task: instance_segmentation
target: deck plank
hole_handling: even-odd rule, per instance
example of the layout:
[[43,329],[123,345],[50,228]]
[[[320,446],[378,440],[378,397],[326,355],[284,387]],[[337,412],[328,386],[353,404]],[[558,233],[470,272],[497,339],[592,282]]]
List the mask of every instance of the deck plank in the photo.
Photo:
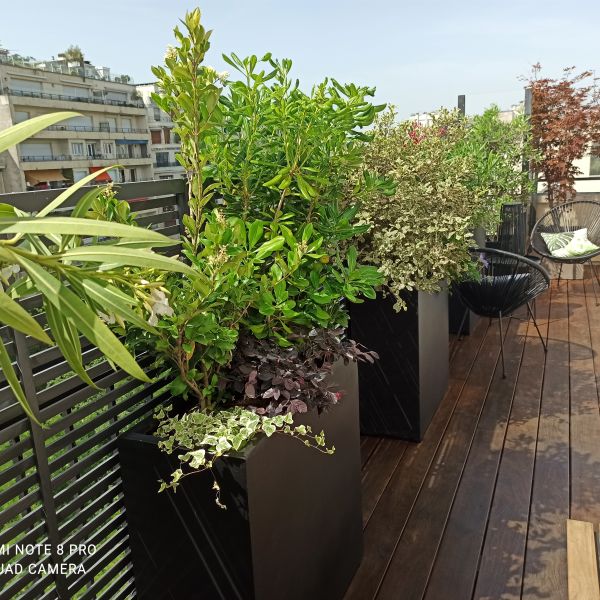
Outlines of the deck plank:
[[365,600],[375,597],[380,586],[393,553],[423,482],[457,402],[461,391],[476,360],[486,333],[486,329],[483,324],[470,336],[462,340],[453,362],[452,375],[448,392],[439,407],[421,443],[410,445],[404,454],[376,508],[365,530],[363,559],[346,595],[346,600]]
[[510,412],[529,325],[515,319],[510,322],[505,346],[506,364],[506,379],[503,379],[500,364],[496,370],[473,441],[428,584],[425,596],[426,600],[436,600],[443,597],[450,588],[457,598],[470,598],[475,584],[478,564],[491,505]]
[[363,528],[367,525],[378,502],[385,490],[396,468],[408,446],[409,442],[390,438],[381,440],[381,441],[374,450],[369,460],[368,469],[363,470],[362,480]]
[[381,600],[396,600],[401,589],[403,600],[420,600],[423,596],[444,527],[474,434],[482,412],[483,404],[494,375],[495,367],[499,361],[500,349],[498,326],[494,323],[489,329],[474,366],[462,391],[458,403],[410,516],[408,523],[394,553],[377,597]]
[[598,576],[597,551],[593,523],[575,520],[568,520],[567,525],[568,586],[569,600],[600,600],[600,588]]
[[553,283],[548,334],[548,349],[544,377],[536,454],[523,580],[522,598],[532,600],[547,598],[554,600],[567,600],[566,520],[569,516],[569,365],[568,282],[563,281],[559,287]]
[[451,363],[449,388],[421,444],[362,439],[365,545],[363,561],[346,595],[347,600],[567,600],[567,518],[600,523],[600,315],[587,272],[588,280],[555,282],[537,301],[538,324],[548,340],[548,355],[544,352],[532,324],[512,322],[506,338],[507,379],[503,381],[498,372],[499,352],[497,326],[488,329],[486,320],[481,321],[473,333],[457,342]]

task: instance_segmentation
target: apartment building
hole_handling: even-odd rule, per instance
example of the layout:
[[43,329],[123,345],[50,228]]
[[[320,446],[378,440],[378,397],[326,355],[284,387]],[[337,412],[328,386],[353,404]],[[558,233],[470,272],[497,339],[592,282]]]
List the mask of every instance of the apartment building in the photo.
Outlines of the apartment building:
[[62,61],[33,62],[16,64],[5,51],[0,54],[0,130],[33,117],[57,111],[77,111],[80,115],[54,125],[0,155],[0,193],[52,187],[63,187],[107,166],[118,165],[96,180],[119,182],[153,179],[153,159],[149,149],[150,135],[146,109],[129,77],[125,76],[111,77],[109,69],[82,62],[73,64]]
[[168,179],[184,177],[184,169],[176,160],[175,155],[180,149],[179,138],[172,130],[174,125],[170,116],[159,108],[152,100],[151,93],[158,93],[158,86],[154,83],[138,84],[136,88],[147,110],[148,125],[151,137],[151,152],[153,161],[154,179]]

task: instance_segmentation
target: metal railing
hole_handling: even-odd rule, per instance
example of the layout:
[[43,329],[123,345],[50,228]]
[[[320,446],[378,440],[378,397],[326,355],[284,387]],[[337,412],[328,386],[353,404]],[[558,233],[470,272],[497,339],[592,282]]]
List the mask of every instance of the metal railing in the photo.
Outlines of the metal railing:
[[121,155],[115,156],[107,156],[99,153],[92,155],[42,155],[38,156],[34,155],[26,155],[20,157],[21,162],[48,162],[55,161],[62,162],[100,160],[113,160],[117,161],[122,160],[133,160],[150,159],[150,155],[147,153],[142,153],[138,156]]
[[[31,600],[41,598],[48,600],[100,599],[125,600],[136,595],[129,556],[129,542],[117,449],[117,437],[141,422],[151,423],[153,407],[169,399],[169,392],[160,378],[149,384],[133,380],[122,371],[113,369],[85,339],[81,340],[86,371],[99,389],[88,387],[77,377],[55,347],[46,347],[4,326],[0,326],[0,335],[21,378],[28,402],[47,424],[45,429],[35,426],[24,414],[0,371],[0,543],[9,545],[9,555],[2,555],[2,565],[19,563],[23,569],[0,572],[0,600]],[[184,180],[167,180],[121,184],[116,188],[120,198],[129,201],[137,215],[140,226],[153,228],[168,236],[178,237],[181,230],[181,216],[187,208]],[[62,189],[0,195],[0,202],[8,202],[22,210],[34,213],[57,197]],[[46,319],[39,295],[23,301],[44,328]],[[15,556],[17,545],[48,544],[52,548]],[[151,377],[158,376],[146,356],[137,358]],[[77,191],[66,203],[69,210],[90,187]],[[94,547],[90,553],[69,552],[70,544]],[[77,571],[61,570],[60,563],[77,565]],[[178,253],[178,246],[172,246],[169,253]],[[61,545],[66,551],[62,554],[56,550]]]
[[111,75],[101,74],[97,72],[98,67],[90,66],[84,69],[80,65],[76,66],[71,66],[67,64],[58,64],[54,63],[49,66],[44,65],[44,61],[34,61],[30,59],[15,56],[11,54],[0,54],[0,63],[33,70],[75,76],[84,79],[92,79],[100,81],[106,81],[131,85],[135,85],[131,76],[124,74],[113,74]]
[[144,108],[144,104],[141,102],[114,100],[95,97],[85,97],[56,94],[41,92],[18,90],[8,88],[4,91],[10,95],[15,96],[35,98],[73,102],[90,103],[117,106],[139,108]]
[[154,167],[156,168],[175,167],[179,167],[183,169],[182,165],[179,162],[175,161],[158,161],[154,163]]
[[49,131],[62,131],[85,132],[121,133],[131,133],[150,134],[148,129],[104,127],[85,126],[75,125],[54,125],[46,128]]

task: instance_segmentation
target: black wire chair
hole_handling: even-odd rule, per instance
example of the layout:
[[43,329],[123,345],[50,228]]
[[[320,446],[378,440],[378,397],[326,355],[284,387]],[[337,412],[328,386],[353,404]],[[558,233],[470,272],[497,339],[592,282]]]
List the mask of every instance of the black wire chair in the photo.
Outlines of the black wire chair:
[[503,328],[502,321],[505,316],[511,318],[514,311],[526,304],[529,315],[532,319],[545,351],[547,347],[537,323],[531,303],[537,296],[549,288],[550,278],[546,270],[533,260],[516,254],[496,249],[484,248],[470,249],[472,258],[477,263],[480,274],[479,280],[469,280],[454,284],[453,288],[467,307],[479,316],[499,319],[501,351],[503,377],[506,377],[503,342]]
[[[559,205],[545,213],[535,224],[531,234],[530,243],[535,252],[543,257],[560,265],[558,281],[560,285],[563,264],[580,264],[589,263],[593,272],[592,282],[597,305],[598,302],[597,286],[600,282],[596,268],[591,259],[600,254],[600,203],[592,201],[584,200],[570,202]],[[572,257],[555,257],[549,250],[543,238],[541,233],[559,233],[572,232],[587,227],[587,236],[590,242],[598,246],[597,250],[583,255]]]

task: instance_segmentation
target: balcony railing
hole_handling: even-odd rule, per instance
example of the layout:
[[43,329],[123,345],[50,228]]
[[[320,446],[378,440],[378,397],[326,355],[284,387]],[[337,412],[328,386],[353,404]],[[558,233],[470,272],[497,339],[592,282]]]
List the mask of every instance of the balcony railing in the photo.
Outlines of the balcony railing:
[[154,167],[156,168],[175,167],[179,167],[183,168],[179,162],[175,161],[158,161],[154,163]]
[[113,128],[87,126],[71,125],[54,125],[46,128],[49,131],[63,131],[86,132],[120,133],[133,133],[148,134],[148,129],[122,128]]
[[141,101],[137,102],[116,100],[112,100],[103,98],[74,96],[58,94],[52,94],[40,92],[7,89],[6,93],[13,96],[27,97],[63,101],[88,103],[139,108],[144,108],[144,105]]
[[66,161],[79,161],[102,160],[120,161],[121,160],[131,160],[148,159],[150,155],[142,153],[140,156],[106,156],[101,154],[87,155],[38,155],[26,155],[20,157],[21,162],[44,162],[57,161],[61,162]]

